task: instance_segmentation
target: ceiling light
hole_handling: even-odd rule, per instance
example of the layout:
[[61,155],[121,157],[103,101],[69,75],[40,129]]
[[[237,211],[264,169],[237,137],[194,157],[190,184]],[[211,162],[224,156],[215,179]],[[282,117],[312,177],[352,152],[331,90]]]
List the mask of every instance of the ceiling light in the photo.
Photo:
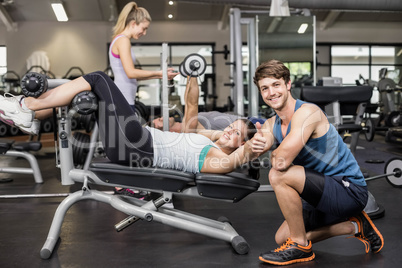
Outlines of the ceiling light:
[[168,16],[169,19],[172,19],[173,17],[172,13],[171,15],[170,13]]
[[51,3],[51,5],[58,21],[68,21],[68,18],[63,5],[60,1],[59,3]]
[[168,3],[169,5],[173,5],[175,3],[173,1],[169,1]]
[[306,23],[302,23],[304,24],[301,24],[298,30],[298,33],[301,34],[305,33],[306,29],[308,28],[308,24]]

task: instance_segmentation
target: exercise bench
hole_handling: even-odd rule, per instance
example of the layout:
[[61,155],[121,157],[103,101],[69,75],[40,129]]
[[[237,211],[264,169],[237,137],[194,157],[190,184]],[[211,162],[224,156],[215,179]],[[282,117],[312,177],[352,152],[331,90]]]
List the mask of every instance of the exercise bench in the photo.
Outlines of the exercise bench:
[[[96,124],[91,135],[89,152],[82,168],[74,167],[71,128],[71,114],[68,107],[59,107],[58,112],[58,128],[59,132],[58,139],[59,161],[58,165],[61,171],[61,180],[63,185],[70,185],[76,183],[82,183],[82,189],[69,195],[61,202],[56,211],[46,240],[40,252],[41,258],[46,259],[50,258],[60,235],[64,218],[71,206],[82,200],[93,200],[105,203],[126,214],[128,217],[115,225],[116,231],[121,231],[133,223],[142,220],[148,222],[154,221],[173,227],[211,237],[230,243],[237,254],[246,254],[249,250],[249,246],[245,239],[236,232],[227,219],[223,217],[215,220],[188,213],[180,210],[163,207],[166,203],[170,202],[175,195],[180,195],[198,198],[209,198],[232,202],[238,202],[251,193],[257,191],[260,185],[258,181],[242,173],[216,174],[199,173],[195,174],[170,169],[137,167],[126,166],[112,163],[107,158],[100,158],[92,159],[94,147],[98,138],[98,128]],[[109,194],[98,190],[91,189],[91,185],[97,185],[113,187],[132,188],[159,194],[160,197],[147,201],[125,196]]]
[[[374,137],[374,125],[369,119],[363,125],[363,117],[367,106],[370,102],[372,95],[373,88],[370,86],[345,86],[341,87],[325,86],[307,86],[301,88],[301,99],[318,105],[321,109],[327,113],[329,120],[337,129],[340,135],[344,138],[350,135],[351,136],[350,149],[353,154],[355,153],[360,133],[362,132],[366,135],[366,139],[371,142]],[[343,119],[347,116],[351,116],[353,118],[348,121]]]
[[42,144],[38,141],[20,142],[15,142],[12,140],[4,139],[0,139],[0,155],[8,157],[20,157],[25,159],[30,163],[30,168],[18,167],[0,167],[0,172],[3,173],[29,174],[32,174],[36,183],[43,183],[42,176],[39,167],[38,162],[34,155],[29,152],[34,152],[38,151],[42,148]]

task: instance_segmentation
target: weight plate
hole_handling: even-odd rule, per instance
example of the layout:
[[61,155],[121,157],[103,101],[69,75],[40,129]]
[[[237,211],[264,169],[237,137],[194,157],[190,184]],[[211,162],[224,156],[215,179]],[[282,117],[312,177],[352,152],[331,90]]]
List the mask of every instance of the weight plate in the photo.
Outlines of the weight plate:
[[6,135],[7,131],[7,125],[1,122],[0,123],[0,137],[2,137]]
[[183,61],[179,66],[179,71],[182,76],[186,78],[189,74],[186,73],[184,69],[184,66]]
[[96,120],[95,115],[93,112],[92,114],[88,115],[85,116],[85,123],[84,128],[86,132],[86,133],[90,133],[93,129],[95,125]]
[[401,172],[402,166],[402,159],[396,158],[392,158],[394,159],[390,159],[385,166],[384,174],[391,174],[395,172],[397,174],[385,176],[387,177],[386,178],[389,183],[395,187],[402,187],[402,176]]
[[378,204],[378,208],[374,211],[371,211],[367,213],[368,215],[372,220],[384,217],[385,213],[385,208],[380,204]]
[[388,114],[385,120],[386,125],[390,127],[393,127],[400,126],[401,121],[400,118],[400,112],[398,111],[392,111],[392,112]]
[[377,86],[380,92],[383,91],[394,89],[395,89],[396,85],[396,84],[393,80],[388,78],[384,78],[379,81]]
[[10,127],[9,130],[10,135],[12,136],[16,136],[19,132],[19,128],[15,127]]
[[71,130],[76,130],[78,126],[78,122],[76,118],[71,118]]
[[90,135],[79,132],[75,132],[73,135],[72,145],[73,155],[73,161],[76,166],[79,166],[84,164],[89,150],[90,140]]
[[194,53],[189,55],[184,59],[183,64],[183,68],[184,72],[193,77],[198,77],[202,75],[205,72],[206,68],[206,61],[201,55]]
[[369,118],[370,119],[367,119],[365,123],[365,127],[366,129],[364,133],[366,140],[370,142],[373,141],[375,134],[375,129],[374,125],[373,120]]
[[41,128],[43,133],[47,133],[52,131],[53,126],[51,120],[43,120],[41,123]]

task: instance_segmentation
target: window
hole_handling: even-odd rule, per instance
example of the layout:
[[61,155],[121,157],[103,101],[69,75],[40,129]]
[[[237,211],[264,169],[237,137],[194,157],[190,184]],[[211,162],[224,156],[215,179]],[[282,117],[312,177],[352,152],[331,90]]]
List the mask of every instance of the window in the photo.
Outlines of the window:
[[318,80],[325,76],[341,77],[344,85],[355,85],[357,80],[363,83],[363,79],[369,79],[377,82],[380,78],[379,74],[381,69],[387,68],[388,72],[388,77],[398,83],[401,78],[402,68],[402,45],[345,45],[317,44],[317,60],[318,58],[317,68]]
[[356,46],[352,45],[348,46],[337,46],[331,46],[331,60],[332,64],[331,69],[331,77],[341,77],[344,85],[354,85],[359,78],[360,75],[364,77],[369,77],[369,66],[370,50],[369,46]]

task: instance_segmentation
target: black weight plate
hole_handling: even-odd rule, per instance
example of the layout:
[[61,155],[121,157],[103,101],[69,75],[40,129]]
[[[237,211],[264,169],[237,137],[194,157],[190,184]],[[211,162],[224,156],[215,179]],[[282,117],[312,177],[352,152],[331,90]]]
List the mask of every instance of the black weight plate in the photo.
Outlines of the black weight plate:
[[364,133],[366,140],[370,142],[373,141],[375,134],[375,129],[374,124],[372,119],[367,119],[365,123],[366,131]]

